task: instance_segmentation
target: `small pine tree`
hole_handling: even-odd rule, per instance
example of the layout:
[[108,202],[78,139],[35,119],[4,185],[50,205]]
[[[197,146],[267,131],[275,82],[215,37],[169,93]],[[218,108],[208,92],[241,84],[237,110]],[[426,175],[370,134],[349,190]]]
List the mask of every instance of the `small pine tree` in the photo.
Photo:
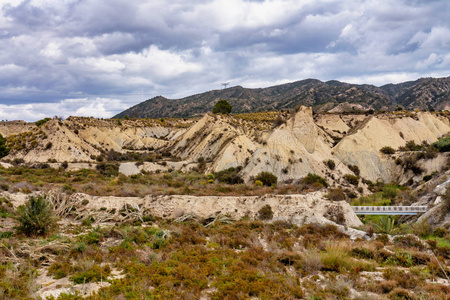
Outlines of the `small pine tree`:
[[44,235],[48,233],[56,227],[56,218],[54,214],[52,204],[45,198],[40,196],[36,198],[32,195],[29,200],[25,204],[18,207],[16,211],[16,218],[19,223],[18,231],[23,233],[28,236],[35,235]]
[[212,113],[213,112],[215,114],[227,114],[231,113],[232,109],[232,106],[225,100],[220,100],[214,105]]

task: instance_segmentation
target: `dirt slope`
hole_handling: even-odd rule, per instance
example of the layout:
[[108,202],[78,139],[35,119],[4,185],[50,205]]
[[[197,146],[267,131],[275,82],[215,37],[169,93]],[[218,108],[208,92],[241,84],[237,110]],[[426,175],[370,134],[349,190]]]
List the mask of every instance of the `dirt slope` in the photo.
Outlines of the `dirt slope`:
[[[106,155],[107,151],[146,153],[161,157],[166,163],[147,163],[140,167],[124,167],[125,173],[133,174],[142,170],[152,171],[169,169],[190,169],[200,161],[205,161],[203,172],[216,172],[232,167],[242,167],[241,175],[248,181],[259,173],[265,171],[274,173],[281,181],[299,179],[311,172],[328,178],[331,183],[340,183],[343,175],[352,173],[347,166],[354,165],[359,167],[362,177],[374,181],[380,179],[386,182],[394,180],[408,180],[411,176],[395,163],[395,157],[382,154],[379,150],[386,145],[397,149],[412,140],[420,145],[423,141],[431,143],[450,132],[449,115],[426,112],[405,112],[370,115],[358,114],[313,114],[311,108],[301,106],[296,113],[266,113],[228,116],[207,114],[200,119],[169,119],[105,120],[90,118],[71,117],[63,121],[54,119],[38,127],[32,125],[28,131],[22,131],[26,123],[9,124],[3,132],[20,132],[8,137],[8,144],[12,149],[6,160],[21,158],[28,162],[94,162],[99,155]],[[420,163],[428,173],[439,170],[445,158]],[[328,160],[333,160],[336,166],[333,171],[323,163]],[[166,159],[168,153],[177,159],[172,163]]]
[[336,157],[345,164],[350,165],[357,165],[361,172],[362,177],[375,181],[381,179],[386,182],[392,181],[396,176],[397,170],[395,166],[395,162],[390,156],[383,154],[379,151],[382,147],[389,146],[395,149],[405,145],[407,141],[413,141],[417,144],[421,144],[424,140],[428,143],[433,143],[440,137],[446,134],[450,131],[450,127],[448,119],[431,114],[427,112],[420,112],[413,116],[399,117],[386,116],[372,117],[358,130],[353,134],[346,136],[335,146],[333,150]]

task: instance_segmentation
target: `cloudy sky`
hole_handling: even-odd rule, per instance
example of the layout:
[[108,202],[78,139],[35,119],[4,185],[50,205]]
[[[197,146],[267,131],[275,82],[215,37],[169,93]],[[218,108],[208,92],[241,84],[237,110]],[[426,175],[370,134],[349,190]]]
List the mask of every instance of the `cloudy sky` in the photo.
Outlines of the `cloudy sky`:
[[324,81],[334,79],[354,83],[366,83],[378,85],[414,80],[421,77],[442,77],[450,75],[450,0],[375,1],[371,0],[327,0],[319,1],[297,0],[34,0],[0,0],[0,119],[35,121],[44,117],[57,115],[66,117],[71,115],[109,117],[131,106],[158,95],[170,98],[178,98],[214,89],[221,89],[221,82],[230,82],[230,86],[262,87],[309,78],[316,78]]

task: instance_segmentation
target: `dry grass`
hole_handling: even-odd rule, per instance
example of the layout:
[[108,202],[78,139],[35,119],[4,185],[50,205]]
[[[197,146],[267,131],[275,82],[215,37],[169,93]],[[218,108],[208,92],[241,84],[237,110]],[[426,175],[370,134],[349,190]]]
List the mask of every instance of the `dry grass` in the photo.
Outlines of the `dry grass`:
[[[0,267],[0,294],[6,298],[31,298],[35,287],[35,275],[38,270],[54,277],[53,281],[69,279],[73,284],[100,281],[113,270],[121,270],[127,277],[114,281],[89,299],[134,298],[164,298],[176,299],[197,298],[210,287],[213,299],[233,299],[257,297],[263,299],[289,299],[302,298],[347,299],[354,289],[361,293],[372,292],[380,296],[421,295],[422,299],[438,299],[449,292],[444,285],[427,283],[431,268],[430,264],[422,264],[408,268],[386,267],[377,258],[378,252],[385,248],[378,241],[361,241],[353,242],[330,226],[321,227],[310,225],[298,227],[286,222],[265,223],[261,221],[245,220],[224,224],[218,221],[205,229],[202,220],[179,223],[162,220],[149,219],[144,226],[119,224],[100,227],[89,222],[79,223],[72,221],[60,227],[60,232],[50,237],[29,239],[12,236],[2,238],[1,243],[7,246],[0,249],[2,260]],[[28,254],[47,245],[65,245],[64,250],[58,248],[35,255]],[[307,249],[303,248],[305,239],[311,241]],[[443,278],[441,273],[433,273],[434,278]],[[382,274],[380,279],[374,280],[365,278],[377,278]],[[373,258],[366,253],[373,253]]]

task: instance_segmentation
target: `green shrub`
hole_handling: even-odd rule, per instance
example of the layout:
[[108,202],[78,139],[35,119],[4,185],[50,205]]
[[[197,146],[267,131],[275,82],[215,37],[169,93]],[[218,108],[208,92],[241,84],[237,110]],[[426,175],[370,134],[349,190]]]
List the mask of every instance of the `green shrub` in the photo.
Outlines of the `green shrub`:
[[258,218],[261,220],[271,220],[273,217],[273,212],[271,206],[268,204],[264,206],[258,211]]
[[356,247],[351,250],[351,255],[358,258],[365,259],[374,259],[375,255],[374,252],[366,248],[362,247]]
[[425,245],[421,242],[421,240],[416,237],[412,235],[405,235],[403,236],[399,235],[401,236],[396,236],[394,239],[394,244],[403,248],[412,248],[412,247],[416,248],[420,250],[424,250],[425,249]]
[[82,284],[90,282],[97,282],[101,280],[102,279],[106,279],[108,275],[112,274],[111,273],[111,270],[109,266],[110,265],[107,265],[102,268],[102,267],[98,265],[93,265],[92,268],[82,271],[77,272],[68,279],[72,281],[76,284]]
[[61,262],[57,261],[59,262],[54,262],[49,268],[47,274],[47,276],[52,276],[54,280],[55,279],[59,279],[63,278],[67,276],[71,268],[70,264],[67,262]]
[[410,170],[416,175],[422,174],[424,170],[417,164],[418,159],[417,156],[413,155],[410,155],[404,159],[402,163],[405,170]]
[[446,137],[440,139],[436,142],[432,144],[432,147],[436,148],[439,152],[449,152],[450,150],[450,137]]
[[446,229],[441,227],[437,227],[433,232],[433,236],[444,238],[448,233],[448,229],[447,231]]
[[399,187],[397,185],[389,184],[391,185],[386,185],[382,187],[382,196],[385,198],[390,199],[394,199],[399,195],[400,191]]
[[392,147],[388,146],[384,146],[386,147],[382,147],[380,150],[381,153],[391,155],[389,154],[394,154],[395,152],[395,151]]
[[256,181],[260,181],[264,184],[262,185],[269,186],[276,185],[277,183],[277,176],[270,172],[260,172],[255,178],[255,183]]
[[42,125],[51,120],[51,118],[47,118],[49,117],[45,118],[35,122],[36,126],[38,126],[38,127]]
[[412,233],[422,238],[424,238],[428,236],[432,233],[430,224],[425,220],[420,221],[422,222],[416,222],[411,225],[411,227]]
[[335,162],[333,160],[329,159],[330,160],[325,160],[324,163],[330,170],[334,170],[336,166]]
[[350,174],[346,174],[343,176],[346,181],[351,184],[355,186],[357,186],[359,183],[359,178],[357,176]]
[[4,231],[0,231],[0,240],[4,238],[10,238],[13,234],[14,233],[10,231],[2,232]]
[[380,242],[385,245],[389,243],[390,240],[388,235],[384,233],[379,235],[377,235],[375,240]]
[[244,183],[244,181],[240,175],[238,173],[240,172],[241,168],[242,167],[238,167],[236,168],[232,167],[225,170],[220,171],[214,174],[215,175],[209,174],[214,177],[212,178],[207,177],[210,179],[216,178],[219,182],[223,183],[234,184],[239,184]]
[[399,250],[392,255],[386,260],[386,264],[391,265],[398,265],[404,267],[409,267],[413,266],[413,258],[411,253],[407,251],[403,250]]
[[348,167],[356,176],[360,176],[360,170],[358,166],[356,165],[348,165]]
[[36,198],[32,195],[29,200],[25,204],[18,207],[16,211],[16,218],[19,223],[18,231],[23,233],[28,236],[35,235],[44,235],[48,233],[56,227],[56,218],[54,215],[52,204],[46,199],[40,196]]
[[92,231],[87,234],[79,236],[79,241],[82,242],[83,242],[88,245],[97,244],[99,244],[100,240],[100,236],[98,232],[94,231]]
[[96,169],[103,175],[108,177],[117,176],[119,175],[118,169],[119,171],[119,167],[117,164],[99,163],[101,164],[97,164]]
[[328,194],[326,195],[326,199],[327,198],[332,201],[338,201],[345,200],[346,198],[346,196],[342,188],[332,188],[334,189],[330,189]]
[[328,185],[325,179],[322,177],[318,175],[310,173],[308,173],[308,175],[302,179],[302,182],[306,184],[317,184],[327,187]]
[[344,270],[350,270],[352,262],[347,252],[337,246],[330,245],[326,250],[327,251],[321,254],[321,258],[322,266],[321,270],[326,271],[340,272]]
[[424,147],[422,145],[418,145],[413,141],[410,141],[406,142],[405,146],[400,147],[399,150],[404,151],[418,151],[423,149]]

